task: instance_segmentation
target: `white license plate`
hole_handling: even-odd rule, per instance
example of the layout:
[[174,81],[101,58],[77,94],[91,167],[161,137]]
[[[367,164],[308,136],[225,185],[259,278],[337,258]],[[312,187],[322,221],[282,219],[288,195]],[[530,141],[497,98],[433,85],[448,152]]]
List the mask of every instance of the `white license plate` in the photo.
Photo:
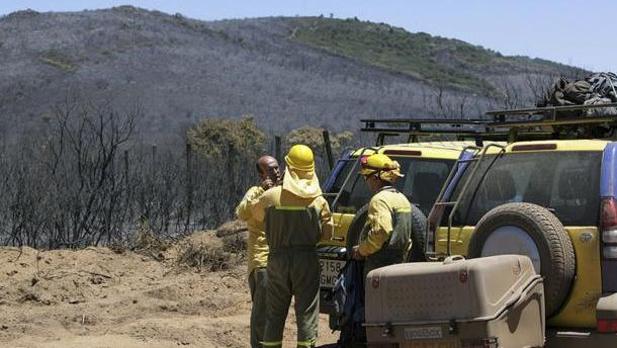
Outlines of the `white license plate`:
[[406,340],[411,340],[434,339],[441,339],[443,336],[442,329],[439,325],[434,327],[407,328],[404,329],[404,336]]
[[331,288],[334,286],[336,279],[339,274],[340,270],[344,267],[346,261],[327,259],[320,259],[320,287],[325,288]]

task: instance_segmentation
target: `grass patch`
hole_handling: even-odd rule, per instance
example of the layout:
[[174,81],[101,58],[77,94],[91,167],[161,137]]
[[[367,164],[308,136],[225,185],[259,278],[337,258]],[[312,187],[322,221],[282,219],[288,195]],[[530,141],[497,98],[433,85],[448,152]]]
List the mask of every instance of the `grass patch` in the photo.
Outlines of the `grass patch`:
[[477,71],[501,58],[497,53],[456,40],[434,37],[425,33],[410,33],[402,29],[385,24],[380,24],[350,19],[299,18],[294,20],[296,27],[292,35],[294,40],[341,55],[357,59],[369,64],[404,73],[431,83],[444,83],[450,87],[469,89],[479,89],[490,93],[493,89],[486,81],[466,71]]
[[53,49],[52,50],[48,50],[42,53],[39,57],[40,61],[44,63],[69,73],[77,69],[77,64],[69,57],[63,53],[57,50]]
[[495,88],[482,78],[488,69],[496,69],[505,73],[515,72],[554,73],[569,75],[585,72],[584,70],[545,60],[520,56],[504,56],[498,52],[458,40],[439,37],[420,32],[414,33],[382,23],[375,23],[354,19],[337,19],[317,17],[289,18],[293,28],[290,33],[291,38],[296,41],[369,64],[416,77],[430,84],[473,91],[480,94],[490,95],[496,92]]

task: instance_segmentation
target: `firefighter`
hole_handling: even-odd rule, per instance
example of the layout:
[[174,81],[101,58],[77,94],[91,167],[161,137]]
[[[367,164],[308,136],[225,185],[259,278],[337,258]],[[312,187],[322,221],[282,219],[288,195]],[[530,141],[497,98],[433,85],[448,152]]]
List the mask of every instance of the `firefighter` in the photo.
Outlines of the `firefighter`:
[[384,154],[374,154],[360,159],[361,163],[360,173],[363,177],[370,191],[374,194],[369,203],[367,220],[360,236],[360,243],[353,248],[353,258],[358,260],[365,259],[364,270],[364,279],[371,270],[393,264],[405,262],[408,251],[411,245],[411,231],[412,225],[411,204],[407,198],[393,186],[397,180],[403,176],[400,171],[400,165]]
[[254,186],[249,189],[242,200],[236,208],[236,216],[247,223],[248,231],[248,237],[247,244],[249,284],[252,302],[252,306],[250,324],[250,336],[251,348],[257,348],[261,347],[260,343],[263,339],[263,335],[265,327],[265,321],[263,320],[266,310],[266,299],[267,273],[266,269],[268,254],[268,247],[263,226],[263,222],[256,220],[252,215],[248,202],[261,196],[264,192],[277,184],[280,178],[279,165],[276,159],[270,156],[262,156],[256,161],[256,166],[261,182],[260,186]]
[[327,202],[323,197],[315,171],[314,156],[310,148],[304,145],[294,145],[285,157],[286,168],[281,186],[271,188],[251,203],[252,215],[259,221],[264,221],[267,241],[270,250],[267,266],[268,285],[267,295],[266,325],[262,347],[281,347],[285,323],[292,297],[294,297],[297,323],[297,347],[314,347],[317,339],[319,306],[319,285],[320,267],[316,247],[323,233],[328,234],[331,229],[331,213]]

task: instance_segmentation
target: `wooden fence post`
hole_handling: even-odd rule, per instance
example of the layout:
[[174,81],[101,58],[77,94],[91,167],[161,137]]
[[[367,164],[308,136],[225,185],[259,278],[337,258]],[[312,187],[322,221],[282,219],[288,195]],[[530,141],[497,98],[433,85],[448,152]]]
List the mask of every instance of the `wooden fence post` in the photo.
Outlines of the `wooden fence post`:
[[185,225],[185,233],[189,231],[190,227],[191,220],[192,204],[193,188],[192,181],[192,167],[191,163],[192,155],[192,151],[190,143],[186,142],[186,169],[187,191],[187,195],[186,199],[187,199],[186,205],[187,209],[186,213],[187,213]]
[[276,160],[280,163],[282,162],[281,147],[281,137],[277,135],[276,134],[274,139],[275,141],[275,156]]
[[326,155],[330,171],[333,169],[334,165],[333,153],[332,152],[331,143],[328,130],[323,130],[323,134],[322,132],[324,142],[325,150]]
[[133,215],[132,206],[132,191],[130,179],[129,174],[129,154],[128,150],[124,150],[124,165],[125,187],[125,205],[129,215],[129,221],[132,222]]

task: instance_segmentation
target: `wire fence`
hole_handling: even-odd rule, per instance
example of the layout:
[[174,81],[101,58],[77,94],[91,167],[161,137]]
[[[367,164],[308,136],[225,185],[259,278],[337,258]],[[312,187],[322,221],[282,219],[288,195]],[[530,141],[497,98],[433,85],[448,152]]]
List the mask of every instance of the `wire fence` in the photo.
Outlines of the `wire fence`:
[[[189,144],[159,145],[136,143],[133,139],[132,114],[127,117],[103,112],[94,116],[59,119],[44,136],[24,139],[18,144],[0,147],[0,245],[27,246],[38,248],[77,248],[91,245],[128,244],[138,230],[145,230],[158,237],[172,237],[218,226],[234,217],[234,209],[248,188],[258,183],[254,156],[237,158],[227,164],[200,156]],[[317,160],[320,176],[324,179],[328,172],[326,161],[320,156]],[[280,153],[275,148],[286,145],[272,137],[265,149]]]
[[135,140],[135,120],[140,117],[140,110],[118,114],[111,107],[68,101],[63,105],[58,107],[44,132],[35,136],[24,137],[17,143],[0,145],[0,245],[27,246],[38,248],[57,248],[126,243],[138,229],[144,229],[158,236],[175,236],[199,229],[212,228],[233,217],[234,208],[246,189],[257,181],[253,158],[237,158],[224,165],[199,155],[187,144],[158,146],[140,143]]

